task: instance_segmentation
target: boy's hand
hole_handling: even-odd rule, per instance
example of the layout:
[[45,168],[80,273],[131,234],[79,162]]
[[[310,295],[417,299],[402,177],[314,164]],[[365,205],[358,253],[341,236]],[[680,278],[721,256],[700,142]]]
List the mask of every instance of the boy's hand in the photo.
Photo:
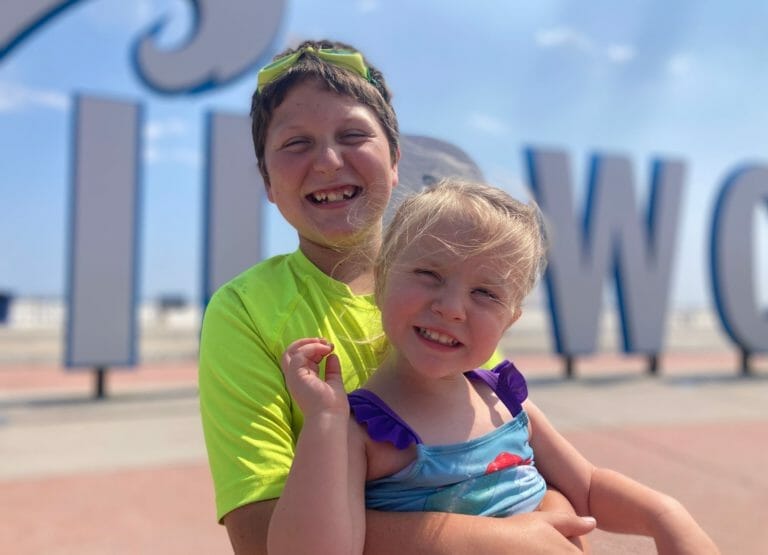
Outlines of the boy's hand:
[[[321,338],[305,338],[293,342],[286,350],[281,361],[281,365],[288,389],[304,414],[334,413],[349,416],[349,405],[343,383],[338,357],[332,353],[333,345]],[[320,364],[325,358],[325,380],[320,375]]]

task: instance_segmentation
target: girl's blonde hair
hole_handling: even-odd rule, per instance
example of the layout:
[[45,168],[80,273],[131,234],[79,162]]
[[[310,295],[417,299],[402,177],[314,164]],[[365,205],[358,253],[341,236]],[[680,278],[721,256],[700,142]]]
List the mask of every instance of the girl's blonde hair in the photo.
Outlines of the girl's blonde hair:
[[[541,212],[534,202],[522,203],[498,188],[483,184],[448,177],[403,201],[385,230],[382,245],[374,267],[376,300],[380,299],[390,270],[402,251],[412,242],[425,236],[435,239],[441,247],[466,258],[481,254],[489,256],[499,269],[503,278],[510,288],[511,309],[517,309],[523,300],[532,290],[546,267],[546,237]],[[447,237],[435,235],[436,226],[447,222],[456,224],[457,233]]]

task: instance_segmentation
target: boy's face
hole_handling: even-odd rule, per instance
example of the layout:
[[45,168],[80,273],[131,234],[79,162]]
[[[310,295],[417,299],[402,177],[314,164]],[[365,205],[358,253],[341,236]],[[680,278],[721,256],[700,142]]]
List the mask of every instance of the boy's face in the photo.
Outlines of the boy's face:
[[[430,379],[454,377],[459,373],[478,367],[490,358],[505,331],[520,316],[512,297],[508,278],[496,259],[489,252],[466,256],[451,252],[437,239],[428,234],[411,241],[395,259],[386,276],[386,280],[379,302],[385,332],[398,357],[400,367],[418,377]],[[455,222],[442,222],[431,229],[435,236],[451,240],[462,224]]]
[[353,245],[380,225],[382,216],[397,180],[397,165],[392,163],[386,134],[372,110],[351,98],[326,91],[311,81],[297,85],[274,111],[267,133],[264,157],[269,178],[267,193],[269,200],[275,204],[286,219],[298,232],[301,244],[311,243],[322,247]]

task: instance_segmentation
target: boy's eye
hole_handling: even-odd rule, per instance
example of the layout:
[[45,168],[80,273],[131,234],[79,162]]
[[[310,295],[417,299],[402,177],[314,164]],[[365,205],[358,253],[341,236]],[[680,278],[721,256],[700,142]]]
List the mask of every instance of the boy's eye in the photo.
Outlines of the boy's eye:
[[283,143],[283,148],[287,149],[291,149],[295,150],[303,147],[309,143],[309,140],[303,137],[296,137],[288,140]]
[[355,141],[360,140],[368,138],[369,134],[361,130],[346,130],[341,134],[342,140]]

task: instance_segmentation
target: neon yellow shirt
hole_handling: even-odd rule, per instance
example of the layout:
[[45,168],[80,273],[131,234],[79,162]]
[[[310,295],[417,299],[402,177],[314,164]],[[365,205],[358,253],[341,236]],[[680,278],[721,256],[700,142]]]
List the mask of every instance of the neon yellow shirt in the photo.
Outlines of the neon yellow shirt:
[[350,391],[361,386],[378,365],[382,352],[380,315],[371,295],[354,295],[346,285],[329,277],[312,264],[299,250],[291,254],[273,257],[254,266],[219,289],[209,302],[203,322],[200,345],[199,378],[201,413],[207,450],[216,493],[217,518],[221,519],[228,512],[247,503],[279,497],[288,475],[303,417],[287,392],[280,366],[280,360],[285,349],[292,341],[304,337],[324,337],[333,343],[340,360],[345,386]]
[[[304,337],[323,337],[331,341],[340,360],[345,387],[349,391],[362,387],[384,355],[380,313],[371,295],[354,295],[347,286],[323,273],[297,250],[292,254],[273,257],[254,266],[220,288],[209,302],[203,321],[200,344],[199,377],[200,400],[203,429],[216,496],[217,519],[245,504],[280,497],[294,457],[296,441],[303,423],[303,416],[288,393],[280,367],[280,360],[286,347],[295,340]],[[494,365],[503,359],[496,353],[489,364]]]

